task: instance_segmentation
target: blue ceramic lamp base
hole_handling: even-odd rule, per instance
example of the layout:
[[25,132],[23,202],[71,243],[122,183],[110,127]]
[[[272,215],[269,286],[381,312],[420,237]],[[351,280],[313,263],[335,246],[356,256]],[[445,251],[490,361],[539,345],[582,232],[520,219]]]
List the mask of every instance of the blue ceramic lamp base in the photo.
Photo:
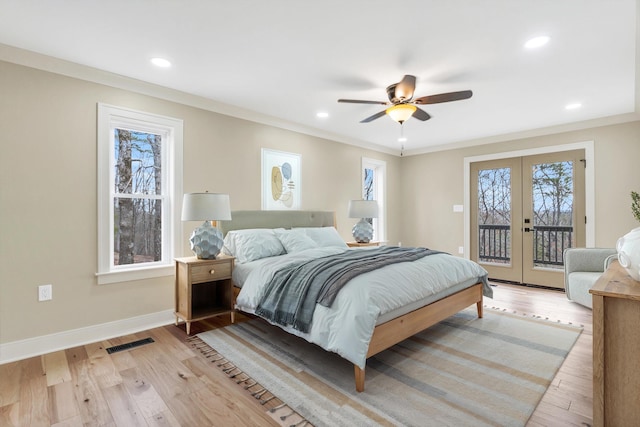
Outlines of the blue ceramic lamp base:
[[223,245],[223,237],[221,231],[211,225],[210,221],[205,221],[203,224],[194,230],[189,240],[191,244],[191,249],[199,259],[215,259],[219,253]]
[[352,232],[354,239],[359,243],[369,243],[373,236],[373,229],[372,225],[363,218],[357,223],[353,226]]

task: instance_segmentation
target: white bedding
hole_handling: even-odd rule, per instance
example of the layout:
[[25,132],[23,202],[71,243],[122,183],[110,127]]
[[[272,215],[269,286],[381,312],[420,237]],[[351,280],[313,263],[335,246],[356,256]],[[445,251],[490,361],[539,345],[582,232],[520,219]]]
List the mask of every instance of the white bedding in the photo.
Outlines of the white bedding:
[[[339,355],[364,369],[369,342],[376,324],[404,314],[478,282],[488,272],[472,261],[445,254],[437,254],[424,257],[416,261],[395,264],[358,276],[345,285],[338,294],[332,307],[316,306],[310,332],[306,334],[289,327],[282,328]],[[242,311],[253,313],[261,299],[265,285],[277,270],[292,263],[355,249],[346,249],[334,247],[312,249],[285,255],[267,258],[239,265],[234,270],[233,279],[241,288],[235,306]],[[485,286],[485,295],[491,296],[491,289]]]

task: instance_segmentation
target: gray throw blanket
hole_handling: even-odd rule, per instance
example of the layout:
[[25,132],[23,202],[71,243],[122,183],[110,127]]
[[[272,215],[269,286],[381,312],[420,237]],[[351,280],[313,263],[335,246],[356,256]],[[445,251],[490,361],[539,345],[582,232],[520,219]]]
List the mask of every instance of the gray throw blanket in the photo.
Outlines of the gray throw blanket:
[[257,306],[255,313],[264,318],[280,325],[289,325],[305,333],[309,331],[316,303],[330,307],[340,289],[351,279],[361,274],[392,264],[413,261],[426,256],[442,252],[421,248],[382,246],[384,247],[362,250],[351,250],[341,253],[307,261],[277,271],[270,283],[266,286],[264,296]]

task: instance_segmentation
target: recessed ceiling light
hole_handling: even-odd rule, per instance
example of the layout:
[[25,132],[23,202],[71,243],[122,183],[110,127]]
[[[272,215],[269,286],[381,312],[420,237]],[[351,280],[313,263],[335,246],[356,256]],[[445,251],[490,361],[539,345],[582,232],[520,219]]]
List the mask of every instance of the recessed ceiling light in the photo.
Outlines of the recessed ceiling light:
[[580,103],[572,103],[565,106],[566,111],[567,110],[571,110],[578,109],[582,107],[582,104]]
[[151,61],[154,65],[159,66],[157,67],[167,68],[171,66],[171,62],[166,59],[157,57],[156,58],[152,58]]
[[550,38],[551,37],[545,36],[539,36],[530,39],[526,42],[524,46],[528,49],[532,49],[540,47],[545,45],[549,42]]
[[407,138],[405,137],[399,137],[398,140],[398,142],[406,142],[407,140]]
[[329,116],[328,112],[319,112],[315,115],[319,118],[328,118]]

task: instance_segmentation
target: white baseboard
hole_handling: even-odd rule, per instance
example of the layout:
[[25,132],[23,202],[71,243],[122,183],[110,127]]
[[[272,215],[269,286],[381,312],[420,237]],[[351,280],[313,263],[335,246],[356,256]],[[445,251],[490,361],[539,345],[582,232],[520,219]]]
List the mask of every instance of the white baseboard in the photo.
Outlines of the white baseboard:
[[140,316],[101,324],[23,340],[0,344],[0,364],[7,363],[91,343],[138,332],[170,324],[175,322],[175,316],[172,309]]

